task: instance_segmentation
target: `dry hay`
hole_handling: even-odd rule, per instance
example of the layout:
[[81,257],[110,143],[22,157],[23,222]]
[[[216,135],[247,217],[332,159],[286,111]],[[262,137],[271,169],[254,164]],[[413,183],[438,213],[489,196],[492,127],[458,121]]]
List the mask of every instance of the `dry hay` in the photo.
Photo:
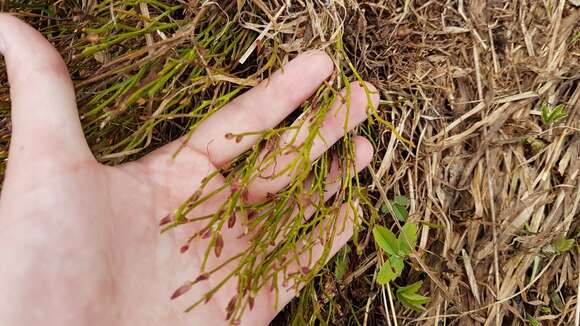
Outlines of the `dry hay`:
[[[302,316],[307,323],[320,318],[331,324],[397,325],[521,325],[534,319],[545,325],[578,325],[579,259],[577,246],[561,254],[552,245],[561,238],[578,238],[579,216],[580,125],[577,118],[580,105],[580,9],[570,0],[375,1],[332,0],[274,1],[251,0],[220,4],[201,1],[151,1],[140,4],[141,12],[131,19],[144,21],[156,15],[150,3],[170,3],[188,8],[168,15],[181,22],[167,31],[154,29],[92,52],[82,52],[98,41],[86,29],[104,18],[91,11],[103,0],[59,1],[52,5],[2,2],[3,10],[16,11],[43,32],[59,47],[75,79],[87,134],[97,156],[103,161],[113,163],[134,158],[183,133],[188,120],[159,118],[160,123],[146,131],[144,141],[112,148],[142,127],[151,115],[164,115],[164,100],[177,95],[181,86],[166,87],[161,95],[152,99],[135,98],[138,114],[127,112],[126,102],[134,87],[126,87],[117,99],[94,113],[97,118],[90,120],[92,98],[119,80],[116,76],[129,76],[153,58],[163,63],[207,19],[203,14],[223,15],[247,32],[243,44],[225,64],[194,59],[191,64],[205,66],[213,80],[203,94],[220,87],[250,86],[295,53],[307,48],[325,48],[341,61],[336,45],[340,40],[360,77],[375,84],[382,94],[380,115],[393,123],[403,138],[413,141],[414,147],[398,140],[387,127],[374,124],[358,131],[371,137],[378,152],[370,170],[363,179],[377,209],[396,195],[406,195],[410,200],[410,221],[422,224],[419,249],[399,283],[407,284],[420,279],[426,280],[423,292],[432,298],[424,312],[414,312],[391,300],[390,288],[377,287],[373,282],[377,267],[377,253],[371,241],[362,254],[340,252],[350,263],[342,279],[335,279],[332,268],[316,279],[316,286],[291,305],[275,321],[283,325]],[[6,79],[3,75],[0,93],[0,158],[5,161],[10,127]],[[543,106],[552,108],[560,104],[565,105],[566,117],[554,123],[544,123],[541,116]],[[246,65],[234,65],[261,32],[265,38],[256,44]],[[278,60],[261,71],[271,53],[279,53]],[[354,73],[343,60],[338,63],[352,79]],[[386,214],[379,223],[390,226],[394,220]]]

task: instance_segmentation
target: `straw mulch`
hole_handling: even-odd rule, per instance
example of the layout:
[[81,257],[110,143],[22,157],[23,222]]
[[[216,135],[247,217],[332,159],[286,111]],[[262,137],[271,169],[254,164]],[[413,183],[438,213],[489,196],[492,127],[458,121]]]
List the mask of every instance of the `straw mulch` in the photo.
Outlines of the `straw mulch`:
[[[135,87],[127,87],[117,99],[99,109],[93,97],[136,72],[141,65],[154,59],[162,65],[154,70],[160,72],[173,51],[188,44],[188,34],[221,14],[239,32],[243,41],[227,60],[237,61],[261,32],[264,36],[244,66],[223,65],[208,92],[224,85],[251,85],[269,72],[253,75],[266,62],[260,58],[277,51],[280,60],[270,68],[278,67],[283,61],[308,48],[325,48],[339,60],[336,44],[341,44],[359,75],[381,90],[380,115],[392,122],[403,138],[413,142],[414,147],[398,140],[387,126],[362,127],[372,138],[377,153],[372,165],[361,178],[377,209],[399,194],[409,197],[409,221],[420,224],[419,247],[397,284],[403,285],[424,279],[422,294],[431,297],[424,312],[410,310],[393,298],[394,287],[379,287],[375,282],[379,254],[371,240],[360,256],[353,250],[339,253],[348,263],[346,273],[338,280],[331,265],[304,293],[281,313],[273,324],[301,323],[345,325],[579,325],[580,259],[576,240],[580,235],[580,122],[580,9],[576,0],[405,0],[387,1],[329,0],[280,1],[251,0],[217,4],[206,1],[82,1],[1,1],[2,11],[13,11],[40,30],[60,49],[75,81],[87,136],[98,158],[110,164],[132,159],[184,133],[185,119],[168,119],[150,129],[150,136],[138,146],[128,147],[127,143],[114,147],[142,127],[150,114],[181,87],[175,82],[156,100],[136,99],[134,105],[142,109],[127,112],[123,102]],[[100,42],[88,30],[116,18],[138,30],[161,14],[156,3],[182,6],[160,20],[171,26],[138,33],[109,46],[86,52]],[[10,131],[7,79],[2,71],[0,94],[0,160],[5,163]],[[567,114],[559,120],[547,121],[542,115],[560,106]],[[391,226],[394,222],[389,213],[383,214],[380,224]],[[354,72],[346,68],[345,74],[353,78]],[[111,12],[99,10],[104,4]]]

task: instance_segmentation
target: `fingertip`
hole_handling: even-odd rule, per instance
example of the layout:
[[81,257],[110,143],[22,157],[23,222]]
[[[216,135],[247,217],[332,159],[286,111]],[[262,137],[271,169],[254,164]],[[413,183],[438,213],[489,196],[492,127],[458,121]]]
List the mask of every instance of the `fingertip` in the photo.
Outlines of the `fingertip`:
[[355,147],[356,167],[357,173],[369,165],[372,159],[374,153],[374,149],[372,145],[369,140],[364,137],[360,136],[355,136],[352,141],[353,141]]
[[26,87],[30,88],[28,79],[38,76],[43,76],[47,74],[51,76],[64,77],[65,81],[69,82],[70,80],[66,66],[62,58],[58,52],[48,40],[34,28],[24,21],[10,14],[0,14],[0,51],[4,54],[10,82],[13,88],[17,82],[22,82]]
[[377,89],[373,84],[366,82],[361,83],[357,82],[351,85],[351,97],[356,98],[365,108],[371,106],[376,109],[378,107],[380,99],[380,95]]
[[315,70],[318,73],[326,78],[333,72],[334,68],[334,63],[329,55],[325,51],[319,50],[309,50],[297,56],[293,61],[296,61],[305,66]]
[[7,13],[0,13],[0,52],[4,53],[6,50],[6,42],[4,33],[13,29],[13,28],[9,25],[14,23],[14,20],[19,21],[18,19]]
[[4,52],[4,51],[8,49],[7,45],[10,43],[11,35],[16,33],[20,33],[24,29],[32,29],[28,24],[16,17],[11,14],[7,13],[0,13],[0,51]]
[[61,157],[83,160],[88,159],[92,160],[93,156],[86,143],[79,120],[73,84],[69,76],[67,68],[59,53],[43,35],[25,22],[9,14],[0,14],[0,42],[10,87],[12,122],[14,129],[12,133],[12,142],[15,148],[23,147],[29,149],[25,154],[15,154],[20,152],[10,152],[11,161],[32,162],[28,154],[44,156],[52,147],[58,145],[62,153]]

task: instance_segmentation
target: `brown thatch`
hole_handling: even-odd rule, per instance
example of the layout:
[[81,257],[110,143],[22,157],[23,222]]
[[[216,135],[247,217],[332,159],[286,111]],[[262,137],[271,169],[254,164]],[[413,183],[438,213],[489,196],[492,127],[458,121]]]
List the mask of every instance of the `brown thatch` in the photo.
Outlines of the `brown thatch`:
[[[132,147],[122,142],[134,136],[167,97],[178,94],[180,85],[162,90],[166,93],[152,99],[135,98],[136,110],[126,110],[135,85],[124,88],[120,96],[102,107],[94,97],[119,82],[118,75],[133,76],[143,65],[155,62],[148,74],[154,80],[174,51],[189,42],[188,34],[218,15],[233,24],[231,28],[242,32],[239,49],[222,63],[191,60],[206,67],[214,80],[202,94],[210,94],[219,87],[251,86],[289,57],[308,48],[326,48],[351,77],[356,70],[363,79],[375,84],[381,93],[380,116],[392,122],[403,138],[413,141],[415,147],[398,140],[387,127],[374,124],[360,129],[373,140],[378,154],[364,178],[367,189],[377,210],[397,194],[409,197],[409,221],[420,224],[419,248],[398,284],[424,280],[423,294],[432,298],[423,312],[415,312],[396,302],[392,287],[377,286],[374,282],[380,256],[370,241],[362,254],[344,251],[338,255],[349,263],[345,275],[337,280],[331,267],[276,319],[275,323],[324,321],[333,325],[519,325],[538,322],[544,325],[579,325],[580,258],[577,244],[567,251],[560,247],[561,239],[577,239],[580,234],[580,122],[580,10],[575,0],[400,0],[394,1],[318,0],[287,1],[246,0],[211,5],[203,1],[151,1],[181,7],[168,13],[164,24],[178,23],[164,31],[161,26],[101,48],[95,28],[116,16],[98,9],[105,2],[120,13],[123,1],[77,1],[1,1],[2,11],[13,11],[39,29],[61,50],[77,85],[87,135],[96,155],[104,162],[114,163],[133,158],[183,134],[188,122],[178,110],[168,109],[175,116],[147,129],[145,140]],[[2,71],[0,95],[0,160],[6,160],[10,130],[7,82]],[[145,1],[138,6],[128,6],[123,10],[142,10],[129,18],[119,14],[120,24],[143,29],[146,21],[162,14]],[[554,122],[542,115],[562,105],[567,116]],[[279,61],[262,70],[270,53],[278,51]],[[342,45],[355,70],[348,69],[337,44]],[[245,65],[234,64],[254,44]],[[394,220],[387,212],[379,224],[392,225]],[[174,105],[188,106],[186,98]],[[107,31],[109,37],[119,32]],[[261,41],[252,43],[262,33]]]

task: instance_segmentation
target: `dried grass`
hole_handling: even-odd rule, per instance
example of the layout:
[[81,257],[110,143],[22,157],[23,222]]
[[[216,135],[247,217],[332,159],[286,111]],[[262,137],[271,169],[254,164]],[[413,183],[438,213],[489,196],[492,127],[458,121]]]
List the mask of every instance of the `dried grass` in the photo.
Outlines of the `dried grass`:
[[[379,124],[368,125],[357,131],[370,137],[378,151],[369,173],[360,179],[377,209],[396,194],[410,197],[410,221],[421,224],[420,247],[400,283],[424,279],[431,300],[424,312],[416,313],[393,301],[390,289],[377,289],[373,282],[378,262],[374,247],[367,236],[364,253],[342,251],[338,256],[349,264],[345,277],[336,280],[331,263],[274,322],[380,325],[524,325],[530,316],[546,325],[579,325],[580,258],[577,246],[567,253],[554,252],[552,243],[561,238],[577,238],[579,230],[580,110],[580,11],[571,0],[372,1],[336,0],[275,1],[250,0],[219,4],[200,1],[143,1],[129,19],[117,3],[107,12],[98,12],[100,0],[57,1],[53,3],[1,2],[2,10],[17,12],[50,38],[66,59],[76,83],[86,132],[96,155],[109,164],[133,159],[186,132],[194,116],[187,109],[200,103],[182,90],[201,89],[194,95],[201,99],[236,93],[254,84],[295,53],[307,48],[326,48],[351,78],[356,74],[376,85],[383,97],[378,115],[393,123],[402,138],[393,137],[390,129]],[[175,53],[203,30],[217,38],[227,22],[241,34],[222,61],[204,62],[204,56],[191,57],[191,64],[177,69],[155,96],[132,96],[143,83],[159,80]],[[0,94],[0,159],[5,162],[10,131],[7,80],[2,74]],[[98,25],[117,21],[136,34],[100,48]],[[117,97],[105,104],[95,97],[135,75],[145,66],[151,67],[140,83],[122,84]],[[541,108],[564,103],[567,117],[549,125],[541,120]],[[184,85],[181,76],[196,65],[212,83]],[[154,24],[146,25],[160,15],[158,3],[182,6]],[[213,28],[205,16],[208,12],[222,20]],[[342,42],[354,71],[337,50]],[[381,216],[380,224],[394,224],[390,216]],[[249,47],[249,60],[241,65],[239,61]],[[105,33],[113,40],[119,29]],[[255,42],[257,35],[263,35],[263,41]],[[399,139],[412,140],[414,147]]]

